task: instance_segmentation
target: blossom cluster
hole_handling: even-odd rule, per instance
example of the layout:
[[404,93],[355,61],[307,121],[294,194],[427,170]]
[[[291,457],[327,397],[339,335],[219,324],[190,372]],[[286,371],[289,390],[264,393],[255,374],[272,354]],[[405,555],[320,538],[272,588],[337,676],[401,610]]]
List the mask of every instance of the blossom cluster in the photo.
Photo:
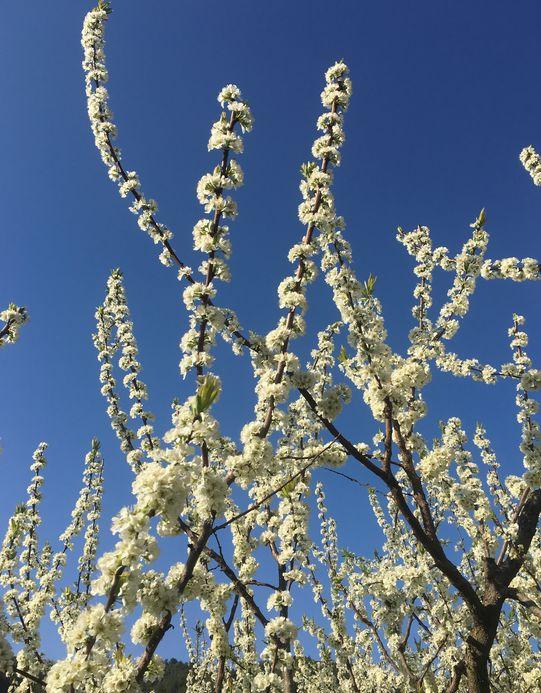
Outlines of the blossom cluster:
[[19,337],[21,328],[29,319],[26,308],[18,306],[11,302],[6,309],[0,312],[0,319],[4,324],[0,329],[0,347],[8,343],[13,343],[17,341]]
[[[18,507],[11,519],[0,552],[0,586],[4,591],[5,616],[0,613],[0,636],[2,659],[7,661],[3,671],[24,672],[14,691],[31,691],[29,676],[41,681],[47,673],[48,665],[42,650],[40,631],[42,619],[49,609],[51,619],[57,623],[60,635],[64,636],[88,601],[95,556],[97,551],[98,524],[101,508],[103,461],[98,440],[94,440],[90,451],[85,459],[82,486],[68,525],[59,538],[60,549],[53,553],[50,543],[41,543],[38,530],[41,524],[40,504],[44,479],[43,472],[46,462],[45,453],[46,443],[40,444],[34,454],[31,469],[33,473],[26,503]],[[83,549],[78,561],[78,574],[74,589],[70,586],[58,595],[58,589],[69,555],[73,550],[75,538],[85,533]],[[14,653],[9,643],[21,643],[22,647]]]
[[184,377],[191,369],[196,369],[199,375],[212,364],[211,348],[215,342],[216,334],[222,333],[227,338],[236,330],[237,322],[233,315],[215,306],[212,300],[216,294],[216,281],[229,281],[230,277],[227,261],[231,254],[231,243],[229,237],[229,228],[223,221],[237,217],[237,206],[233,198],[225,193],[242,185],[244,176],[241,166],[231,154],[243,152],[243,138],[237,131],[249,132],[253,125],[253,117],[249,106],[236,85],[228,85],[219,92],[218,101],[224,109],[218,120],[212,126],[208,147],[209,151],[216,150],[221,151],[221,162],[210,172],[203,175],[197,185],[197,198],[209,217],[200,219],[193,228],[194,248],[206,256],[199,268],[202,277],[201,281],[191,280],[183,294],[184,304],[190,315],[190,326],[183,336],[180,344],[183,354],[180,364],[180,371]]
[[112,120],[113,115],[110,109],[108,92],[105,85],[108,80],[108,71],[105,63],[104,42],[104,33],[105,25],[111,10],[107,3],[99,2],[97,7],[86,14],[84,22],[81,41],[84,53],[83,66],[85,81],[88,113],[96,146],[103,162],[107,168],[110,179],[116,182],[121,196],[126,198],[129,194],[133,199],[130,209],[137,216],[139,228],[149,234],[154,243],[162,245],[161,261],[165,264],[172,262],[168,246],[173,234],[170,229],[155,218],[158,208],[155,199],[147,198],[142,192],[139,177],[136,171],[125,169],[121,161],[122,157],[120,150],[113,143],[118,130]]
[[531,176],[535,185],[537,186],[541,186],[541,158],[535,149],[530,145],[522,150],[520,154],[520,160],[526,170]]

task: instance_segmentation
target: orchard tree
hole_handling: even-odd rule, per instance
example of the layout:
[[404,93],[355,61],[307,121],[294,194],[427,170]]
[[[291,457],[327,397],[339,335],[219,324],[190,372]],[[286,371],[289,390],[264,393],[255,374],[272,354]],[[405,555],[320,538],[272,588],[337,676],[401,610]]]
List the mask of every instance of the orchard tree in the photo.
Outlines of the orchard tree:
[[[110,274],[103,303],[97,308],[95,340],[107,413],[133,476],[133,505],[122,508],[111,522],[117,544],[95,561],[104,464],[95,440],[85,462],[82,490],[57,550],[38,540],[44,444],[35,453],[28,499],[12,517],[1,549],[0,570],[3,599],[0,654],[12,691],[145,691],[164,675],[158,648],[174,623],[180,624],[190,659],[189,692],[258,691],[294,693],[370,692],[541,691],[541,539],[537,528],[541,509],[541,451],[535,392],[541,388],[541,372],[531,364],[524,316],[510,315],[509,334],[510,362],[492,365],[455,353],[451,346],[481,280],[536,281],[541,275],[537,259],[490,259],[484,209],[479,213],[463,246],[453,250],[434,244],[427,226],[398,231],[397,239],[411,259],[416,282],[413,297],[413,325],[403,354],[390,347],[374,276],[358,278],[331,188],[344,140],[344,117],[352,91],[347,66],[339,60],[327,70],[311,159],[301,170],[299,218],[305,230],[288,254],[293,269],[277,287],[281,319],[264,335],[242,328],[234,311],[218,301],[219,283],[230,280],[230,224],[238,215],[233,193],[244,182],[239,157],[255,120],[238,86],[227,84],[217,96],[222,109],[211,129],[208,150],[216,157],[196,188],[205,215],[193,227],[193,248],[203,256],[197,271],[187,265],[170,229],[159,220],[157,203],[144,194],[138,174],[127,166],[118,147],[106,87],[104,32],[112,9],[102,0],[85,18],[82,39],[89,117],[97,149],[109,175],[143,230],[160,250],[159,261],[177,272],[190,325],[181,340],[180,373],[194,388],[186,401],[174,401],[171,427],[162,438],[156,434],[120,269]],[[523,474],[510,476],[496,456],[483,423],[467,433],[458,416],[442,421],[430,440],[420,429],[429,405],[425,392],[436,370],[496,388],[505,380],[515,385]],[[341,547],[337,525],[328,511],[321,467],[364,487],[384,540],[372,559]],[[224,436],[212,411],[222,389],[214,356],[217,339],[225,340],[237,356],[252,360],[256,401],[253,419],[241,423],[238,441]],[[294,341],[304,335],[310,288],[319,272],[331,289],[337,317],[317,335],[309,363],[300,363]],[[355,391],[365,402],[357,416],[372,425],[373,436],[361,442],[344,430],[338,417]],[[66,646],[66,657],[50,665],[43,654],[39,625],[48,609]],[[86,531],[74,586],[59,592],[57,587],[73,538]],[[27,312],[12,305],[2,316],[1,341],[14,341]],[[183,559],[163,572],[153,567],[160,545],[172,543]],[[541,185],[541,159],[530,146],[519,157],[536,185]],[[450,287],[441,305],[433,305],[433,276],[446,273]],[[312,594],[315,610],[298,617],[294,603],[303,592]],[[184,606],[193,601],[206,615],[204,624],[191,625]],[[361,483],[338,469],[350,458],[364,475]],[[318,521],[311,517],[311,500],[317,504]]]

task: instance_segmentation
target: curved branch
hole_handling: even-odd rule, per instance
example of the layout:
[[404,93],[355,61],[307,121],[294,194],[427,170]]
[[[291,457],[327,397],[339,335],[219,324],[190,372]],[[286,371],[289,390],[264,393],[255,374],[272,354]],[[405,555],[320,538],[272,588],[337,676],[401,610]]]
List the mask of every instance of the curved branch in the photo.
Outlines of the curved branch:
[[396,477],[390,471],[386,472],[375,464],[365,455],[359,452],[351,442],[338,430],[334,424],[318,413],[316,402],[310,393],[302,388],[298,390],[308,403],[314,413],[332,435],[340,442],[350,455],[384,482],[387,486],[398,508],[418,541],[433,559],[437,567],[460,593],[469,607],[474,613],[479,614],[483,612],[483,606],[476,591],[470,582],[448,558],[437,536],[433,538],[429,536],[409,506],[402,489]]

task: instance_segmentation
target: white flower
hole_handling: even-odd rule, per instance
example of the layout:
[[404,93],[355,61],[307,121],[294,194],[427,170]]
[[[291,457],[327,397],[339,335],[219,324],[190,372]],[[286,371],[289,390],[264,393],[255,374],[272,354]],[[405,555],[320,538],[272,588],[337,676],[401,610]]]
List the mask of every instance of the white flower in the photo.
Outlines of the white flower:
[[281,616],[279,616],[269,621],[265,628],[265,633],[267,637],[277,640],[282,643],[286,643],[295,638],[298,630],[291,620]]
[[525,390],[534,391],[541,389],[541,371],[539,370],[533,369],[528,371],[522,376],[521,381],[521,385]]
[[520,160],[526,170],[531,176],[535,185],[541,186],[541,158],[534,148],[530,145],[522,150],[520,154]]

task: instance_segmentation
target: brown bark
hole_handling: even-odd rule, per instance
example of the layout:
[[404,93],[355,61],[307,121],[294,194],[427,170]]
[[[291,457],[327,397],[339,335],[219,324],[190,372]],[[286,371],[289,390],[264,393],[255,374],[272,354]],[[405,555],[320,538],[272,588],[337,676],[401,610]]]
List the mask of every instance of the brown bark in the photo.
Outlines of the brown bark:
[[493,610],[496,615],[496,623],[491,623],[489,618],[486,623],[479,622],[475,623],[468,637],[467,641],[465,659],[465,674],[469,693],[486,693],[490,691],[490,683],[488,667],[490,652],[496,633],[499,614],[501,610],[501,606],[497,609]]
[[283,671],[283,687],[284,693],[296,693],[296,687],[294,683],[293,676],[293,671],[284,666]]
[[518,529],[514,544],[515,549],[510,557],[500,562],[490,558],[486,560],[485,586],[482,602],[482,609],[474,613],[474,624],[467,638],[465,660],[465,672],[469,693],[485,693],[491,690],[488,668],[490,653],[498,628],[501,611],[507,598],[515,595],[515,590],[509,590],[509,586],[522,566],[537,528],[541,511],[541,490],[532,491],[523,504],[517,517]]
[[397,442],[402,454],[402,466],[405,470],[413,491],[414,500],[422,518],[420,522],[409,504],[400,484],[390,469],[391,459],[387,449],[383,468],[378,467],[366,456],[360,453],[332,422],[319,414],[315,400],[308,391],[300,387],[299,391],[315,414],[328,430],[343,446],[350,455],[386,484],[400,512],[417,540],[429,554],[440,571],[459,592],[473,617],[473,626],[466,640],[464,667],[460,664],[456,666],[448,691],[458,690],[461,677],[465,674],[469,693],[485,693],[490,691],[490,681],[488,669],[491,648],[497,633],[501,611],[507,598],[518,598],[516,591],[509,591],[509,586],[521,568],[535,534],[541,513],[541,490],[532,491],[521,499],[515,518],[518,528],[511,555],[503,561],[503,551],[497,559],[486,558],[483,590],[479,591],[447,556],[443,546],[437,535],[429,504],[406,443],[398,427],[394,425]]
[[[166,612],[151,636],[145,648],[137,663],[137,670],[136,681],[141,684],[146,671],[158,646],[165,634],[171,627],[171,622],[173,614]],[[206,521],[203,526],[199,540],[191,547],[181,581],[177,586],[178,592],[181,595],[192,576],[200,556],[205,547],[211,532],[212,525],[211,521]]]
[[226,657],[223,655],[219,657],[215,685],[215,693],[220,693],[222,692],[225,674]]

